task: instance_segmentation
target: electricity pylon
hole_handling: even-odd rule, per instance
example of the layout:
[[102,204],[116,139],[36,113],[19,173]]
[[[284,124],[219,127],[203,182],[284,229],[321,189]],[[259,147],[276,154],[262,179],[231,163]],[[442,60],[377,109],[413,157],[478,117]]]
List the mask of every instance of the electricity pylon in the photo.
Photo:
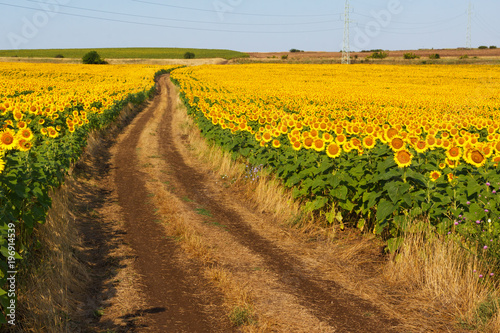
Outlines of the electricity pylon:
[[349,27],[350,23],[349,18],[349,13],[350,9],[349,4],[349,0],[346,0],[345,4],[344,23],[344,32],[343,41],[342,58],[341,63],[344,64],[349,64],[351,63],[350,56],[350,46]]

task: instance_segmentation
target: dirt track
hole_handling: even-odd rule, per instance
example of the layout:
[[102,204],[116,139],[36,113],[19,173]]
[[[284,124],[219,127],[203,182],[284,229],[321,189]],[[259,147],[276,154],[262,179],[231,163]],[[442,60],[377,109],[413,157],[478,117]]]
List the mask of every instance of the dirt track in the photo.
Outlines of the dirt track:
[[[173,114],[175,99],[175,90],[167,75],[159,80],[159,93],[150,104],[127,128],[110,151],[109,167],[101,177],[109,180],[108,191],[116,197],[116,202],[109,202],[123,221],[123,239],[135,258],[128,269],[138,276],[134,283],[126,288],[134,289],[141,299],[133,317],[117,313],[116,304],[126,303],[126,293],[117,292],[107,298],[106,320],[93,326],[102,329],[114,328],[117,332],[220,332],[241,331],[284,332],[397,332],[394,328],[398,323],[392,320],[374,305],[347,291],[330,277],[315,269],[313,257],[304,259],[304,252],[309,246],[302,246],[299,239],[279,237],[284,231],[278,226],[269,226],[269,216],[253,211],[246,200],[234,189],[228,188],[191,156],[182,139],[173,127]],[[218,286],[207,272],[219,267],[230,276],[229,284],[243,287],[255,313],[247,328],[236,327],[229,320],[229,312],[237,303]],[[181,220],[199,236],[201,245],[209,249],[210,256],[189,255],[181,236],[172,229],[174,219]],[[126,327],[112,322],[123,317],[129,319]]]

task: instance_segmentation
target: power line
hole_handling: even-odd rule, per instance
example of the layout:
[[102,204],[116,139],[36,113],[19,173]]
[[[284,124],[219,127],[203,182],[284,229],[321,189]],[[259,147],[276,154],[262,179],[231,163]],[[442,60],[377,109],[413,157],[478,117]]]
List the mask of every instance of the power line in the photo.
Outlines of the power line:
[[[266,34],[285,34],[308,33],[315,33],[331,31],[340,30],[343,28],[331,29],[318,29],[314,30],[294,31],[259,31],[237,30],[227,30],[219,29],[203,28],[185,27],[159,24],[138,22],[122,20],[86,15],[62,12],[58,11],[46,10],[45,11],[63,15],[86,18],[95,19],[105,21],[148,26],[168,28],[187,30],[204,31],[216,32],[239,33]],[[0,5],[33,10],[40,11],[40,8],[36,8],[24,6],[8,4],[0,2]]]
[[[464,12],[460,14],[452,17],[440,20],[431,22],[405,22],[394,20],[391,19],[390,23],[402,24],[409,25],[424,25],[428,26],[439,25],[445,23],[450,22],[458,18],[460,18],[466,15],[466,13]],[[361,16],[369,18],[374,19],[376,18],[372,15],[363,14],[359,12],[356,11],[351,14]]]
[[[247,16],[273,17],[311,17],[332,16],[336,16],[342,13],[322,14],[304,14],[298,15],[291,14],[287,15],[279,14],[267,14],[245,13],[240,13],[242,12],[236,13],[228,12],[224,14]],[[142,0],[132,0],[133,2],[137,2],[166,7],[198,11],[216,13],[220,13],[220,11],[214,10],[196,8],[165,4],[153,2]]]
[[[189,20],[166,18],[162,17],[133,14],[93,9],[71,6],[58,4],[59,7],[88,11],[97,13],[101,13],[118,15],[141,18],[154,19],[166,21],[173,21],[191,23],[213,24],[218,25],[229,25],[252,26],[275,26],[298,25],[306,25],[315,24],[330,23],[335,22],[340,20],[331,20],[311,22],[305,22],[283,23],[237,23],[215,22],[193,20]],[[30,2],[41,4],[47,4],[36,0],[24,0]]]

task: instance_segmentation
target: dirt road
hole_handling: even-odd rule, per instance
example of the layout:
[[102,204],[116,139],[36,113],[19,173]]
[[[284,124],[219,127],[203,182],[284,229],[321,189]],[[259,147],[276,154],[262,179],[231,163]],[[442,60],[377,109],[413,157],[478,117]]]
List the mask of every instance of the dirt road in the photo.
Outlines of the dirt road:
[[[104,315],[93,323],[96,328],[127,332],[395,332],[396,323],[372,303],[348,291],[337,281],[333,267],[328,274],[319,267],[335,255],[328,248],[319,250],[290,233],[284,227],[272,223],[268,214],[256,212],[238,189],[231,187],[210,171],[194,157],[181,134],[177,132],[174,117],[176,106],[176,91],[168,76],[162,76],[158,82],[159,92],[154,99],[116,139],[116,144],[109,151],[109,163],[101,172],[98,185],[110,198],[97,213],[105,220],[120,220],[121,243],[133,259],[126,262],[119,262],[111,280],[115,281],[114,292],[100,297]],[[120,271],[126,271],[131,280],[116,279]],[[131,294],[138,300],[128,305]]]

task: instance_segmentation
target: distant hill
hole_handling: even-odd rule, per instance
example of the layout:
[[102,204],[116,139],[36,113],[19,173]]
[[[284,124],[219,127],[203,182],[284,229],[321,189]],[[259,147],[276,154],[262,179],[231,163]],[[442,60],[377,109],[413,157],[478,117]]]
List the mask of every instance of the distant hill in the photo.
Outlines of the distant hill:
[[87,52],[94,50],[98,52],[103,59],[128,59],[132,58],[147,59],[183,59],[186,52],[190,52],[194,53],[197,59],[204,58],[223,58],[228,60],[236,58],[248,57],[248,54],[236,51],[216,49],[199,49],[177,48],[94,48],[92,49],[44,49],[22,50],[0,50],[0,57],[30,57],[53,58],[57,56],[62,56],[65,58],[77,58],[81,59]]

